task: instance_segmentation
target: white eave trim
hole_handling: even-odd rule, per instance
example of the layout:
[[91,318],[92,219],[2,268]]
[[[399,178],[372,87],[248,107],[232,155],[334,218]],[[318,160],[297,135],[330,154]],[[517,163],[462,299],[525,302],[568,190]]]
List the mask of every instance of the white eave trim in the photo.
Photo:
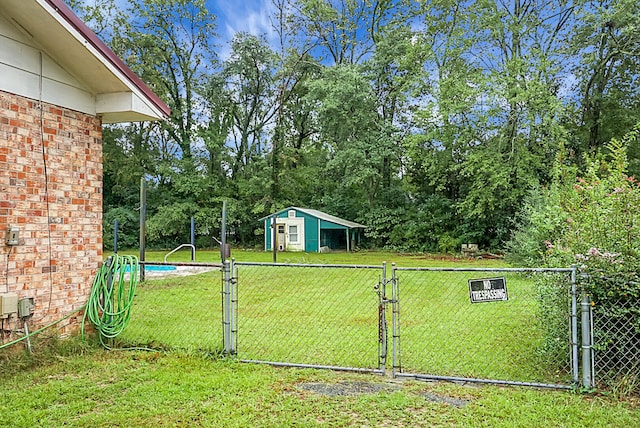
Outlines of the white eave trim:
[[102,123],[115,123],[137,121],[143,121],[158,120],[162,118],[162,113],[147,104],[142,97],[132,92],[120,92],[116,93],[98,94],[96,98],[96,114],[102,117]]

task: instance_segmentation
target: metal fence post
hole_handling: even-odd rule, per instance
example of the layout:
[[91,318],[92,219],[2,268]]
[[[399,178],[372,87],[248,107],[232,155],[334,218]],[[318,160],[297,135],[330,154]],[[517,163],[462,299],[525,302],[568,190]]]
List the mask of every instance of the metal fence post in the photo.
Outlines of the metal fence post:
[[378,290],[379,302],[379,368],[382,372],[384,374],[386,366],[387,348],[387,334],[385,310],[387,302],[386,297],[386,262],[382,262],[382,268],[381,279]]
[[583,289],[582,293],[581,312],[581,325],[582,347],[582,386],[587,389],[593,387],[592,366],[593,363],[592,358],[592,348],[591,325],[591,307],[589,297]]
[[572,266],[571,279],[571,348],[572,378],[574,385],[579,385],[579,354],[578,331],[577,298],[577,270],[575,266]]
[[400,328],[399,324],[400,320],[400,309],[398,279],[396,276],[396,264],[392,262],[392,275],[391,279],[392,289],[392,359],[392,373],[394,378],[397,372],[400,368],[399,356],[400,338]]
[[235,260],[233,257],[231,260],[230,269],[231,279],[230,277],[231,289],[231,312],[230,310],[231,318],[230,328],[231,352],[233,355],[237,354],[237,331],[238,333],[237,320],[238,320],[237,313],[238,308],[237,305],[238,301],[237,292],[237,267],[235,264]]
[[229,261],[225,261],[223,267],[223,292],[222,290],[223,298],[223,335],[224,353],[229,356],[232,352],[231,314],[232,312],[231,301],[231,286],[230,263]]

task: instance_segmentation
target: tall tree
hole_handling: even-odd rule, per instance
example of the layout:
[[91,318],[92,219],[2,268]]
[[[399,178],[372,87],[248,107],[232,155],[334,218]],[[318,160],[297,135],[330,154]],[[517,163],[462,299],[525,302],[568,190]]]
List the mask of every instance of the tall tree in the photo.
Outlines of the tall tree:
[[226,87],[231,98],[233,122],[233,140],[235,147],[235,157],[232,167],[233,176],[245,176],[249,173],[248,169],[254,159],[264,154],[267,135],[267,126],[275,114],[274,87],[276,56],[264,39],[245,33],[240,33],[235,36],[232,42],[232,51],[230,57],[224,62],[222,74],[225,80]]
[[168,105],[171,109],[171,119],[160,124],[161,132],[166,133],[166,139],[178,145],[182,159],[189,161],[192,157],[193,147],[196,143],[196,125],[203,119],[197,89],[216,61],[214,46],[214,16],[209,13],[203,0],[134,0],[127,6],[127,13],[130,18],[113,39],[112,44],[116,50]]
[[375,51],[375,42],[382,29],[393,17],[394,12],[400,8],[402,1],[380,0],[296,0],[294,4],[295,12],[292,18],[296,25],[303,30],[310,43],[319,47],[318,54],[322,62],[328,61],[334,64],[355,64],[360,62]]
[[[637,78],[640,62],[640,5],[637,1],[621,0],[587,1],[580,10],[580,20],[575,29],[570,45],[572,53],[577,57],[578,65],[574,71],[577,78],[579,94],[579,106],[578,115],[575,119],[578,127],[578,136],[583,146],[578,149],[595,151],[612,138],[619,138],[631,129],[640,119],[640,100],[637,89]],[[632,165],[637,157],[631,149]]]

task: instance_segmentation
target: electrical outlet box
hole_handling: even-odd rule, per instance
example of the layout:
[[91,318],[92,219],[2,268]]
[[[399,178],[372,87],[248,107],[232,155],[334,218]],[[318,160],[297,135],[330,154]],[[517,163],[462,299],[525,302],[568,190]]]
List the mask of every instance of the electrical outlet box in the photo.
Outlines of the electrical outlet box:
[[0,293],[0,318],[8,318],[10,315],[18,312],[18,295],[14,293]]
[[18,316],[21,318],[29,317],[33,314],[34,304],[34,298],[23,298],[18,301],[17,310],[18,308]]
[[9,226],[6,233],[7,233],[6,238],[6,245],[11,246],[19,245],[19,228],[14,226]]

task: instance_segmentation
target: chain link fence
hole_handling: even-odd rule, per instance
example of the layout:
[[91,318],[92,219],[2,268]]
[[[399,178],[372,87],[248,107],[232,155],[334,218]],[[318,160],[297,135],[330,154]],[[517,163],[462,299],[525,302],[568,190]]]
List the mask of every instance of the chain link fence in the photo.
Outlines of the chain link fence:
[[572,270],[541,271],[510,269],[491,270],[479,269],[393,268],[394,288],[394,371],[400,376],[439,379],[481,380],[485,382],[567,387],[577,381],[577,330],[575,312],[575,301],[572,297]]
[[596,385],[601,388],[613,388],[618,390],[622,389],[628,392],[640,391],[640,301],[634,298],[622,298],[617,300],[596,304],[593,308],[593,333],[594,365],[593,372]]
[[[174,270],[152,270],[148,268],[145,273],[146,280],[138,284],[134,299],[128,326],[112,345],[116,347],[141,347],[153,349],[170,349],[216,353],[222,353],[222,320],[220,286],[220,264],[210,263],[177,263]],[[158,263],[145,263],[149,267],[165,265]]]
[[[138,284],[128,327],[111,344],[115,347],[192,350],[233,355],[238,360],[307,367],[319,367],[382,373],[391,367],[395,376],[563,387],[577,386],[581,367],[582,385],[591,386],[594,374],[600,388],[620,379],[637,385],[640,356],[640,303],[630,299],[608,308],[591,307],[589,299],[576,286],[574,269],[417,268],[374,266],[245,263],[177,263],[191,270],[206,267],[210,272],[190,276],[174,275],[157,278],[149,270],[145,281]],[[481,301],[471,302],[475,295]]]
[[350,370],[384,371],[384,363],[381,349],[385,348],[380,330],[382,311],[380,301],[380,286],[383,270],[382,266],[361,266],[235,263],[235,289],[229,297],[236,303],[231,319],[234,341],[234,351],[240,360],[302,366],[329,367]]

